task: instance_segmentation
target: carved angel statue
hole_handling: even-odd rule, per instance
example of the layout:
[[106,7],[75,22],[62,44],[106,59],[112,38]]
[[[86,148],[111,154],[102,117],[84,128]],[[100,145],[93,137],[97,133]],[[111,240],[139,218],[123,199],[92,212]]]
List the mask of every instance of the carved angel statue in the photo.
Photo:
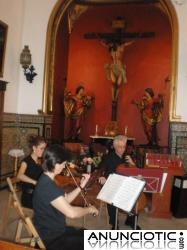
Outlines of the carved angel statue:
[[68,134],[68,140],[73,141],[80,141],[79,137],[84,120],[84,117],[86,112],[91,106],[93,100],[93,96],[85,95],[84,92],[84,87],[81,85],[76,88],[75,94],[73,94],[69,91],[65,89],[64,96],[64,108],[65,116],[70,119],[70,126]]
[[164,97],[161,93],[157,95],[159,96],[155,97],[152,88],[146,88],[145,91],[144,95],[142,97],[139,101],[135,101],[131,102],[136,105],[139,110],[141,114],[142,123],[144,128],[144,131],[147,137],[148,141],[148,145],[158,145],[159,138],[158,136],[157,129],[157,125],[162,119],[162,110],[164,106]]

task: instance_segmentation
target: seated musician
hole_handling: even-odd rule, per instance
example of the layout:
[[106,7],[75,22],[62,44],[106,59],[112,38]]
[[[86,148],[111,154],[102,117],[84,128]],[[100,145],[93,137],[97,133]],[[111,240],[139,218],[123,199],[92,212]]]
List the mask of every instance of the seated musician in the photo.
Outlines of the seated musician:
[[[125,155],[126,145],[127,141],[127,137],[122,135],[119,135],[115,137],[113,141],[113,145],[114,151],[112,151],[104,157],[100,165],[100,166],[103,170],[104,173],[102,177],[99,178],[99,182],[103,185],[110,174],[114,173],[116,172],[116,168],[121,164],[125,164],[126,166],[135,165],[134,161],[132,159],[129,155]],[[113,205],[107,204],[107,206],[109,217],[109,224],[111,225],[111,229],[114,230],[115,229],[116,213],[116,209]],[[128,216],[126,221],[125,224],[131,226],[134,230],[134,223],[135,219],[134,216]],[[136,229],[140,229],[138,225]]]
[[62,171],[67,165],[67,161],[70,160],[71,155],[59,145],[54,144],[47,147],[44,153],[43,159],[44,161],[42,166],[44,171],[39,180],[36,186],[33,197],[33,204],[34,214],[33,221],[36,228],[47,249],[50,250],[65,250],[69,249],[84,250],[84,230],[66,226],[66,217],[73,218],[77,218],[82,217],[88,214],[98,215],[98,210],[93,206],[84,207],[72,206],[71,203],[80,193],[82,188],[84,188],[90,177],[90,174],[83,174],[83,177],[80,182],[80,186],[77,186],[73,191],[69,193],[65,193],[63,188],[58,186],[55,181],[55,177],[62,172]]
[[33,209],[32,208],[32,202],[33,192],[37,182],[39,178],[43,171],[38,161],[42,156],[46,146],[46,141],[44,137],[37,135],[29,135],[28,140],[28,145],[31,151],[29,155],[25,157],[22,161],[18,172],[17,177],[21,182],[22,192],[21,200],[22,206]]

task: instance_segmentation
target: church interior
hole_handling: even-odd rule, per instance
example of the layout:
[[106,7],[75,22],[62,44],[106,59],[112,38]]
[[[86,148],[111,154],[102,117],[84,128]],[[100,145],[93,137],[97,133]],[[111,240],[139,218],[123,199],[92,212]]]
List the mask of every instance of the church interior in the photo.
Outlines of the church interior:
[[[60,144],[72,152],[72,159],[78,166],[79,172],[83,171],[79,165],[79,158],[85,155],[95,159],[95,164],[89,172],[94,175],[97,171],[98,163],[111,150],[114,137],[118,135],[125,135],[127,139],[126,153],[132,156],[137,166],[131,168],[118,168],[118,173],[127,176],[135,176],[142,175],[146,182],[145,201],[139,203],[139,223],[143,230],[187,230],[187,116],[185,95],[186,89],[186,73],[187,61],[185,45],[187,41],[185,28],[187,5],[186,1],[180,0],[34,0],[13,0],[0,0],[0,187],[0,195],[1,199],[0,210],[0,239],[13,242],[18,218],[13,208],[10,213],[5,225],[3,218],[10,194],[7,182],[7,177],[16,177],[22,159],[29,154],[27,139],[30,134],[44,136],[49,144]],[[84,225],[89,229],[103,230],[108,229],[106,204],[97,201],[96,197],[99,191],[97,186],[90,198],[100,209],[99,220],[88,216],[79,220],[67,220],[70,225],[80,226]],[[128,226],[124,225],[124,218],[127,214],[119,210],[119,225],[121,230],[129,230]],[[13,11],[9,12],[9,5],[11,1]],[[1,249],[14,249],[6,247]]]

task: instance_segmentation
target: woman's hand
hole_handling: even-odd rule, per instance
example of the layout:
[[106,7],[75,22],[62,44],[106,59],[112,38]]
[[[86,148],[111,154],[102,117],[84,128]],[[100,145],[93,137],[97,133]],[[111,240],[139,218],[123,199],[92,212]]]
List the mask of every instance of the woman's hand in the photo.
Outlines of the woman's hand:
[[83,188],[85,187],[87,183],[90,178],[90,174],[83,174],[80,182],[80,187]]
[[95,206],[91,205],[87,208],[89,208],[89,214],[91,214],[95,216],[96,216],[100,213],[99,212],[98,210]]

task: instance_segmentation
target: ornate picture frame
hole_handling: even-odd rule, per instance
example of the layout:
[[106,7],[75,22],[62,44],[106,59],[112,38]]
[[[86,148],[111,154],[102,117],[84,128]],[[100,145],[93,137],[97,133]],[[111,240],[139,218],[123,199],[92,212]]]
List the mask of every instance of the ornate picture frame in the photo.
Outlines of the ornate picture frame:
[[0,19],[0,77],[3,77],[4,63],[5,54],[6,44],[7,37],[8,25],[3,22]]

